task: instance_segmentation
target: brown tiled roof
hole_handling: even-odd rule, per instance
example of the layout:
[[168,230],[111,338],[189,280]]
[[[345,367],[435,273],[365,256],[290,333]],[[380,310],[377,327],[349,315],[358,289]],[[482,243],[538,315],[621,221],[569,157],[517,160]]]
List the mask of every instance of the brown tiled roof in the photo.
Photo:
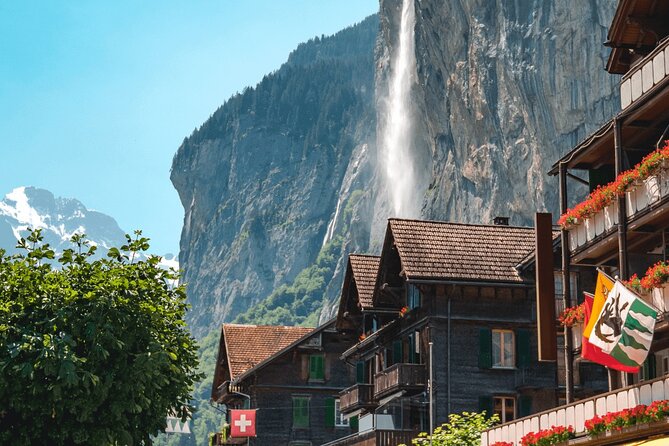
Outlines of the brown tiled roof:
[[373,307],[372,300],[373,294],[379,267],[380,256],[351,254],[349,258],[358,293],[360,303],[364,309]]
[[233,380],[251,368],[314,330],[314,328],[289,326],[266,326],[231,324],[223,324],[223,333],[229,369]]
[[505,226],[501,225],[481,225],[396,219],[389,219],[389,227],[398,250],[404,271],[408,279],[438,279],[517,282],[523,282],[515,267],[530,251],[534,250],[535,237],[533,228]]

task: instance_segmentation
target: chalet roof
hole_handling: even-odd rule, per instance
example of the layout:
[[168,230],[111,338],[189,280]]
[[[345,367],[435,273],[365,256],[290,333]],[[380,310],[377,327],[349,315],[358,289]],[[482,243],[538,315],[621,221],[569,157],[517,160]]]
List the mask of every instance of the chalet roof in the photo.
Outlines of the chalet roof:
[[360,302],[363,309],[367,309],[373,307],[372,299],[380,262],[380,256],[369,255],[351,254],[349,257],[353,275],[356,285]]
[[636,57],[645,56],[665,37],[669,34],[669,2],[653,0],[620,0],[610,27],[606,44],[612,48],[606,69],[611,73],[623,74],[628,71],[635,58],[632,53],[635,53]]
[[398,251],[404,273],[409,280],[414,279],[464,280],[506,282],[524,282],[515,267],[522,261],[529,252],[534,250],[535,237],[533,228],[498,225],[480,225],[444,222],[395,219],[389,219],[388,229],[391,233]]
[[304,336],[312,332],[314,328],[289,326],[267,326],[232,324],[223,324],[222,333],[224,339],[228,365],[231,375],[230,379],[234,380],[247,371]]

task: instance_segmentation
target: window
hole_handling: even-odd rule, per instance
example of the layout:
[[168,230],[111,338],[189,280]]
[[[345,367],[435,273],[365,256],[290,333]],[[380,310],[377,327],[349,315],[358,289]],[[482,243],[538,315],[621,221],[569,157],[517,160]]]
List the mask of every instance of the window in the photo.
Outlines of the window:
[[315,354],[309,356],[309,381],[324,381],[324,359],[325,359],[323,354]]
[[348,419],[345,419],[343,415],[340,411],[340,401],[339,399],[335,399],[334,404],[334,409],[335,407],[334,414],[334,423],[336,427],[348,427],[349,423]]
[[409,354],[408,363],[421,364],[420,349],[420,331],[415,331],[410,334],[408,340]]
[[502,368],[509,367],[507,368],[515,367],[515,356],[514,335],[513,331],[507,330],[492,330],[492,367]]
[[309,397],[297,397],[293,396],[293,428],[309,428]]
[[[555,288],[556,310],[556,315],[560,315],[564,311],[562,279],[562,271],[554,271],[554,284]],[[572,272],[570,275],[570,289],[571,299],[572,305],[576,305],[578,301],[578,273]]]
[[511,397],[493,397],[493,413],[498,415],[501,423],[505,423],[514,420],[516,411],[515,404],[515,398]]
[[421,306],[421,295],[419,290],[416,286],[412,285],[407,285],[407,305],[409,310],[417,308]]
[[663,376],[669,374],[669,349],[663,349],[665,350],[660,350],[655,353],[656,364],[656,368],[657,376]]

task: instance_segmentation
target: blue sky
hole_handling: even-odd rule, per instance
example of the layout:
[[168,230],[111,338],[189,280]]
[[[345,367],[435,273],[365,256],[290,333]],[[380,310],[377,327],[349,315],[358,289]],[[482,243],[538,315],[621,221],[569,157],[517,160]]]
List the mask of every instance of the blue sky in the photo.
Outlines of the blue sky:
[[177,252],[184,210],[168,178],[172,158],[180,143],[232,94],[258,82],[263,75],[277,69],[296,45],[316,35],[333,33],[378,11],[378,0],[277,0],[155,1],[150,2],[124,1],[59,2],[47,1],[0,1],[0,197],[19,185],[47,188],[57,196],[77,198],[90,208],[112,215],[124,230],[142,229],[152,240],[152,252]]

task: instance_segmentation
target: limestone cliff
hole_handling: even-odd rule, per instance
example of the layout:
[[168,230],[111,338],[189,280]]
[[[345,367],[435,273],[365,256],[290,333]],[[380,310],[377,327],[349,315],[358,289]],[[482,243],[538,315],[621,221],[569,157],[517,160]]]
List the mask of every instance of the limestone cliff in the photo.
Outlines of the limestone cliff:
[[333,237],[327,226],[336,211],[339,198],[352,184],[347,180],[360,158],[365,158],[374,134],[373,86],[374,72],[373,55],[379,20],[374,16],[333,36],[314,39],[298,47],[279,70],[265,77],[257,86],[231,98],[200,128],[184,141],[174,158],[171,177],[185,210],[180,259],[193,309],[190,322],[198,336],[207,328],[230,319],[267,296],[277,287],[293,280],[301,270],[314,262],[325,239]]
[[[350,251],[375,252],[389,215],[387,189],[394,184],[382,181],[376,122],[396,48],[402,0],[380,0],[380,15],[329,38],[313,40],[299,47],[280,70],[267,76],[258,86],[230,99],[199,129],[183,142],[173,162],[172,179],[185,208],[180,257],[194,310],[191,318],[197,332],[252,308],[241,320],[283,323],[313,321],[313,310],[322,304],[321,321],[331,316],[339,289],[345,256]],[[416,81],[411,90],[414,135],[412,149],[419,174],[412,186],[423,218],[490,223],[494,216],[509,216],[513,225],[530,224],[536,210],[557,211],[557,182],[545,174],[553,162],[617,111],[616,79],[603,70],[608,51],[603,45],[616,3],[610,0],[567,1],[507,0],[414,0],[415,26]]]
[[[416,35],[418,82],[415,98],[424,130],[416,142],[429,148],[430,180],[424,199],[424,216],[429,218],[488,223],[497,215],[511,216],[511,224],[531,224],[535,210],[557,211],[557,180],[545,176],[551,164],[570,148],[615,114],[618,103],[616,78],[604,71],[608,49],[602,46],[617,3],[610,0],[566,1],[507,0],[416,0]],[[391,29],[399,0],[382,0],[382,29]],[[384,45],[392,44],[386,37]]]

